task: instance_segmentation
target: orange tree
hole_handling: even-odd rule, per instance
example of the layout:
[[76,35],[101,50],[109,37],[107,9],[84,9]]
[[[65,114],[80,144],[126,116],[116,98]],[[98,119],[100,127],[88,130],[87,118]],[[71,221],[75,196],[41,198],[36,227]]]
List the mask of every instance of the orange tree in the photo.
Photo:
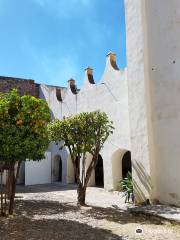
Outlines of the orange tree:
[[[20,165],[22,161],[32,160],[36,161],[44,158],[44,154],[49,144],[47,132],[47,124],[50,120],[50,112],[48,107],[46,103],[43,99],[38,99],[32,96],[26,95],[20,97],[18,93],[15,89],[7,93],[1,93],[0,96],[0,163],[1,177],[4,169],[8,169],[9,174],[10,188],[11,190],[9,194],[9,204],[8,213],[13,214],[14,205],[14,201],[16,186],[16,182],[18,177]],[[6,208],[3,209],[3,199],[2,188],[1,191],[1,214],[6,214]],[[1,180],[1,187],[2,185],[2,178]]]
[[[78,188],[77,186],[78,200],[78,205],[85,205],[86,190],[88,182],[95,167],[97,163],[99,153],[109,135],[112,134],[114,127],[113,129],[112,123],[104,112],[96,111],[91,113],[86,112],[78,114],[74,116],[61,120],[56,120],[49,124],[48,123],[48,127],[49,137],[51,141],[55,141],[57,142],[62,140],[64,141],[64,145],[68,148],[74,168],[75,175],[77,180]],[[87,161],[87,153],[91,153],[92,157],[90,164]],[[77,158],[80,161],[76,161]]]

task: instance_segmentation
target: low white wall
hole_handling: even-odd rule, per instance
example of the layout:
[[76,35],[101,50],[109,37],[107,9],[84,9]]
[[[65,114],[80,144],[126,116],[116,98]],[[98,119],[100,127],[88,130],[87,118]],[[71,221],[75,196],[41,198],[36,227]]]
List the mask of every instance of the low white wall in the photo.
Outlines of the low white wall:
[[47,183],[51,183],[51,154],[50,152],[46,152],[45,155],[45,159],[44,159],[40,161],[29,161],[25,162],[25,185],[42,184]]

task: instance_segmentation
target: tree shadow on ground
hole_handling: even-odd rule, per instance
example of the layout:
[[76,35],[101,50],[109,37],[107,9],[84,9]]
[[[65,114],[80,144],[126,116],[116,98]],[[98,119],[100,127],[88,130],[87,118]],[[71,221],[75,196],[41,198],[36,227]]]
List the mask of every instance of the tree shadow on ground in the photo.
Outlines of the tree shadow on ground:
[[161,217],[143,214],[144,213],[139,214],[136,212],[131,211],[131,209],[124,210],[108,208],[94,207],[90,208],[92,209],[87,210],[87,212],[86,213],[91,215],[93,217],[100,220],[103,219],[105,219],[109,221],[119,223],[121,224],[136,223],[143,225],[144,224],[152,224],[161,225],[165,224],[165,221]]
[[53,215],[59,216],[61,218],[67,213],[74,214],[76,219],[81,221],[82,218],[88,219],[102,220],[106,220],[112,222],[123,224],[133,223],[144,224],[151,224],[162,225],[167,223],[162,218],[141,213],[141,214],[132,211],[132,208],[126,210],[120,209],[106,208],[91,206],[81,208],[73,204],[67,203],[60,203],[56,201],[31,200],[16,200],[16,214],[20,216],[21,215],[32,217],[36,215],[39,216],[51,216],[53,219]]
[[180,208],[172,206],[162,205],[149,205],[147,206],[135,206],[132,208],[131,209],[132,212],[138,212],[142,211],[151,212],[153,213],[154,212],[158,214],[180,214]]
[[74,205],[70,205],[69,203],[60,203],[56,201],[35,200],[16,200],[16,204],[15,211],[17,215],[24,215],[31,216],[31,217],[35,215],[45,215],[62,214],[68,212],[75,212],[75,213],[79,211],[79,209],[78,207]]
[[30,240],[39,240],[43,239],[52,240],[86,240],[84,239],[93,240],[121,240],[126,239],[121,236],[115,235],[111,231],[98,228],[94,228],[86,224],[83,224],[75,221],[63,220],[64,219],[59,220],[51,219],[52,220],[46,219],[32,219],[25,217],[19,216],[8,220],[6,224],[0,224],[0,232],[1,240],[25,240],[23,239]]

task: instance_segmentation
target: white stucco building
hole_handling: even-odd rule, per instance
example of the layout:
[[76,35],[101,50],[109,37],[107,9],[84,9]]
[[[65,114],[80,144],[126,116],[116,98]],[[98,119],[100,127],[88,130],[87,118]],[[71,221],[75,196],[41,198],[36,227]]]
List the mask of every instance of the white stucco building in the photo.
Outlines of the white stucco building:
[[[104,73],[99,83],[95,83],[93,77],[93,71],[89,66],[85,71],[84,83],[81,89],[77,91],[74,79],[69,80],[67,88],[40,85],[40,97],[45,98],[52,112],[52,118],[60,119],[81,112],[99,110],[104,111],[114,123],[115,129],[114,134],[107,140],[99,158],[99,163],[88,185],[102,185],[109,190],[116,190],[119,182],[126,173],[132,166],[132,172],[136,201],[141,202],[149,200],[180,206],[180,112],[180,0],[125,0],[126,20],[127,66],[126,70],[120,71],[116,64],[116,54],[108,53]],[[46,160],[36,166],[29,163],[25,163],[25,183],[29,184],[59,181],[66,183],[74,183],[75,179],[72,164],[66,149],[60,150],[57,145],[51,144],[46,154]],[[34,171],[38,169],[38,178],[33,178]]]
[[[41,97],[45,98],[52,112],[53,118],[61,118],[82,112],[100,110],[106,112],[109,117],[109,119],[113,121],[115,129],[114,134],[107,140],[101,153],[98,172],[94,173],[89,183],[89,185],[103,184],[104,179],[104,188],[111,190],[118,188],[119,182],[122,178],[122,170],[121,163],[123,155],[131,149],[130,144],[129,119],[128,100],[127,71],[120,71],[117,67],[115,54],[109,53],[107,56],[106,66],[101,81],[96,85],[93,78],[93,71],[89,66],[85,71],[84,84],[80,90],[76,90],[75,80],[72,79],[68,81],[68,85],[67,89],[54,87],[45,85],[40,85],[41,93]],[[75,180],[73,167],[70,159],[65,149],[59,151],[59,146],[55,145],[51,145],[50,148],[52,159],[57,159],[52,161],[52,169],[58,169],[54,165],[57,160],[58,154],[61,158],[62,164],[62,182],[73,183]],[[97,179],[100,174],[103,179]]]

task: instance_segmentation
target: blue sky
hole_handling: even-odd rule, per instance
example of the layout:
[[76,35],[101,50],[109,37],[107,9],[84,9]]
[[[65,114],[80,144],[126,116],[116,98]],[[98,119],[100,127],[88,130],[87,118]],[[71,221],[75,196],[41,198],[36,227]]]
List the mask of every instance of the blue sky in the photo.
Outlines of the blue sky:
[[54,85],[63,86],[67,86],[67,80],[72,77],[76,80],[78,87],[82,85],[84,74],[84,70],[88,65],[94,68],[94,76],[96,83],[100,80],[105,66],[106,54],[110,51],[117,53],[117,61],[120,68],[124,68],[126,64],[125,49],[125,36],[124,9],[123,0],[0,0],[0,27],[1,31],[0,44],[0,75],[35,79],[34,80],[39,83],[44,83]]

